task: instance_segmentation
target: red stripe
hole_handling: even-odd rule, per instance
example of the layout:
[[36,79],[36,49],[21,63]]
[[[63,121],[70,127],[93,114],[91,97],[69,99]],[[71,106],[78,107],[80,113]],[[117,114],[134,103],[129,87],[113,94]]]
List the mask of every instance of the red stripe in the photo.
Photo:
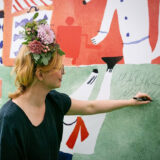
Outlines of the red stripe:
[[21,6],[21,4],[16,0],[15,0],[15,1],[19,7],[23,10],[25,9]]
[[18,12],[19,11],[15,5],[13,5],[13,8]]
[[81,134],[81,142],[85,140],[89,135],[89,134],[86,127],[84,122],[82,118],[81,117],[77,117],[77,122],[74,129],[73,130],[69,138],[66,143],[67,146],[71,149],[73,149],[75,144],[78,137],[79,131]]
[[36,7],[37,4],[33,1],[35,0],[30,0]]
[[48,6],[43,0],[39,0],[46,6]]
[[26,1],[28,0],[24,0],[24,2],[28,5],[26,6],[31,7],[31,5]]

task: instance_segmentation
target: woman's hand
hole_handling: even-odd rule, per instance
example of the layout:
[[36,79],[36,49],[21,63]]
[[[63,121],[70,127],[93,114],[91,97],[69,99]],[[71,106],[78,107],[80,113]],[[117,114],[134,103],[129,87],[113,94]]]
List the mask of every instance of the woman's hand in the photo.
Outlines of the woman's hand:
[[139,93],[136,94],[130,101],[131,101],[131,105],[136,105],[147,104],[151,102],[152,100],[150,96],[148,94],[139,92]]

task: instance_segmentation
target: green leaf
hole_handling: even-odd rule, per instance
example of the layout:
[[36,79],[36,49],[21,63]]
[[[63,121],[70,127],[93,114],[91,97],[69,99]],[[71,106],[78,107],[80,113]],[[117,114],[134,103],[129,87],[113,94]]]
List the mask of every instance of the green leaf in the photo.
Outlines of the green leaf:
[[48,65],[48,60],[45,56],[42,60],[42,62],[44,65]]
[[40,55],[38,54],[32,54],[35,61],[38,61],[40,59]]
[[27,24],[26,22],[25,28],[30,28],[34,25],[30,22],[28,22]]
[[40,24],[46,24],[47,23],[46,19],[43,19],[38,22]]
[[66,54],[60,49],[57,49],[58,54],[62,55],[61,56]]
[[39,13],[38,12],[34,14],[33,19],[36,19],[38,17]]
[[46,58],[46,57],[45,53],[42,53],[41,56],[42,60],[44,58]]
[[22,42],[22,44],[26,44],[27,46],[28,42],[27,40],[26,42]]
[[48,61],[51,59],[52,55],[53,54],[49,53],[46,58],[48,59]]
[[25,31],[23,30],[24,31],[19,31],[19,34],[24,35],[25,35]]
[[30,36],[28,36],[26,40],[28,41],[32,41],[32,37]]

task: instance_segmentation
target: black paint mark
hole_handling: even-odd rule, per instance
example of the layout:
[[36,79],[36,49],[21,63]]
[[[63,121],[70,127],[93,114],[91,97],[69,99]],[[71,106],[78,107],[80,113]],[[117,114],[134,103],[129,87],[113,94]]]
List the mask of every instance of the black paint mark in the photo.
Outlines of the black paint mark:
[[119,56],[115,57],[102,57],[102,59],[107,65],[108,66],[107,71],[109,70],[109,72],[111,72],[113,68],[116,64],[118,62],[124,57],[122,56]]
[[95,73],[98,73],[98,69],[93,69],[94,74]]
[[71,123],[70,123],[63,122],[63,124],[68,126],[72,125],[77,122],[77,119]]
[[0,11],[0,18],[4,18],[4,11]]
[[98,76],[94,76],[87,82],[88,86],[90,83],[90,85],[94,82],[97,77]]
[[94,76],[94,77],[90,83],[90,85],[96,80],[97,76]]
[[33,7],[35,10],[36,11],[40,11],[38,10],[40,9],[35,6],[31,6],[28,12],[27,10],[27,13],[30,13]]
[[83,0],[83,4],[86,5],[87,4],[85,0]]

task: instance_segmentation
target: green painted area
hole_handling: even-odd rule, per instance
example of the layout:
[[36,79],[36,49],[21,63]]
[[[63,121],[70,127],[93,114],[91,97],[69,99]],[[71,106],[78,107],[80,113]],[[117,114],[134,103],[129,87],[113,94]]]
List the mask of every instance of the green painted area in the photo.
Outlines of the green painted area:
[[8,67],[0,66],[0,78],[2,81],[2,97],[0,99],[0,108],[8,99],[8,94],[14,92],[15,88],[14,84],[14,80],[13,76],[11,76],[12,67]]
[[129,99],[139,91],[148,93],[153,98],[153,102],[149,104],[142,106],[131,107],[125,108],[108,113],[102,127],[96,144],[95,153],[92,155],[85,155],[75,154],[73,160],[81,160],[79,159],[88,160],[156,160],[160,159],[160,111],[160,65],[155,65],[145,64],[143,65],[118,65],[114,68],[111,86],[111,92],[110,99]]

